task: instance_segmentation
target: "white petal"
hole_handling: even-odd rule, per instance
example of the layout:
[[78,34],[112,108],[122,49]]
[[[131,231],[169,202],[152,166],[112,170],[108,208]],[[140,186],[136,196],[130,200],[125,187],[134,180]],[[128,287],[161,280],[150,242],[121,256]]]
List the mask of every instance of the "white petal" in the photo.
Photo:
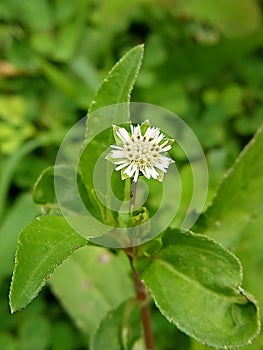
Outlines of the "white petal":
[[148,127],[144,135],[144,136],[147,140],[149,135],[151,129],[152,128]]
[[130,140],[130,137],[126,129],[124,128],[119,128],[116,132],[117,136],[124,142],[126,142]]
[[159,157],[159,158],[155,160],[154,165],[155,166],[157,164],[159,164],[165,167],[168,167],[170,163],[169,162],[169,158],[165,157]]
[[126,152],[120,151],[112,151],[111,153],[111,157],[114,158],[126,158],[125,153]]
[[139,174],[139,169],[137,169],[134,175],[134,177],[133,181],[136,182],[137,182]]
[[152,127],[150,131],[150,134],[149,135],[154,138],[158,136],[159,134],[159,130],[156,128]]
[[160,164],[154,164],[154,166],[163,172],[165,172],[166,174],[167,170],[166,167],[165,167]]
[[153,139],[159,134],[159,130],[153,127],[149,127],[146,131],[144,135],[145,136],[147,141],[152,138]]
[[136,139],[138,135],[139,136],[141,137],[142,135],[141,134],[141,130],[140,125],[137,125],[135,128],[134,126],[133,135]]
[[163,157],[159,157],[154,163],[154,167],[158,168],[159,169],[164,172],[167,172],[167,167],[168,169],[170,162],[171,164],[171,159],[167,157],[161,156]]
[[134,173],[137,169],[137,166],[135,164],[131,164],[127,167],[128,168],[124,170],[124,173],[128,175],[130,177],[132,177]]
[[149,167],[149,170],[152,178],[153,177],[155,179],[157,179],[158,175],[159,175],[157,171],[152,167]]
[[158,145],[159,143],[160,142],[163,140],[164,136],[163,134],[159,134],[161,135],[157,135],[159,136],[155,138],[154,140]]
[[123,147],[115,145],[113,145],[109,146],[114,149],[121,150],[123,150]]
[[162,156],[161,155],[160,159],[162,162],[166,162],[168,165],[169,167],[169,164],[175,163],[176,162],[172,159],[168,157]]
[[149,170],[148,166],[146,166],[142,169],[141,170],[142,172],[147,179],[150,179],[151,175],[150,171]]
[[161,148],[165,146],[168,142],[168,140],[165,140],[160,146]]
[[119,161],[114,161],[114,164],[117,165],[121,164],[125,164],[129,165],[130,164],[128,160],[127,159],[123,159]]
[[153,128],[153,134],[154,138],[157,138],[160,134],[160,130],[157,128]]
[[171,149],[171,145],[169,145],[163,148],[161,148],[160,152],[166,152],[170,150]]
[[127,166],[129,165],[126,163],[123,164],[121,164],[117,167],[116,168],[115,170],[118,171],[122,169]]
[[[116,134],[123,143],[123,146],[117,145],[111,145],[111,151],[108,155],[110,161],[114,163],[116,167],[115,170],[117,171],[121,170],[122,180],[128,177],[133,178],[133,182],[137,182],[141,171],[147,179],[153,178],[159,180],[167,170],[170,164],[175,161],[164,155],[171,149],[171,145],[159,128],[153,127],[147,127],[142,139],[142,134],[141,125],[137,124],[136,126],[130,124],[131,134],[124,127],[116,127]],[[136,155],[136,158],[142,159],[146,162],[143,165],[131,160],[131,154]],[[157,150],[156,145],[159,145],[159,153]]]

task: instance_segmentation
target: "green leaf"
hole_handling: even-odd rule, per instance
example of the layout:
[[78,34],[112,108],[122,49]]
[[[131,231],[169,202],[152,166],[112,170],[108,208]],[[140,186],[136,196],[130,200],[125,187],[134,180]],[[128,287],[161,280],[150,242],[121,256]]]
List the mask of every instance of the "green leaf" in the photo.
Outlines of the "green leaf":
[[[114,143],[112,127],[115,124],[128,123],[130,119],[129,106],[130,94],[138,74],[141,64],[143,53],[143,46],[139,45],[132,49],[120,59],[108,74],[100,86],[89,108],[89,114],[87,122],[86,145],[82,153],[79,164],[79,171],[90,196],[90,200],[101,215],[103,221],[112,224],[114,223],[114,214],[107,208],[112,208],[112,200],[111,189],[121,202],[124,195],[124,182],[120,177],[119,173],[114,172],[112,164],[104,159],[105,153],[109,146]],[[99,170],[100,176],[95,176],[95,178],[102,178],[96,188],[93,178],[96,165]],[[98,190],[105,198],[106,206],[99,203],[102,201],[96,194]],[[121,204],[114,209],[117,211]],[[107,178],[101,177],[102,173]],[[107,106],[109,108],[102,109]]]
[[90,335],[96,328],[104,316],[111,310],[115,308],[126,299],[133,297],[134,293],[129,273],[130,267],[125,254],[115,254],[104,248],[98,247],[86,246],[73,253],[54,273],[49,282],[54,293],[59,300],[78,326],[86,333]]
[[151,292],[157,306],[166,318],[181,330],[199,341],[215,347],[245,346],[257,335],[259,328],[258,312],[253,298],[247,295],[241,287],[242,279],[242,271],[240,263],[236,257],[220,245],[202,235],[196,235],[186,232],[182,233],[174,230],[168,230],[163,237],[164,248],[152,258],[148,265],[144,261],[148,259],[138,260],[137,265],[141,273],[142,278]]
[[[96,94],[94,99],[90,105],[88,110],[90,114],[95,111],[103,107],[113,105],[113,104],[129,102],[130,98],[130,94],[135,82],[141,65],[143,54],[144,45],[138,45],[129,51],[119,60],[108,74],[101,84]],[[89,128],[89,121],[87,125]]]
[[[70,204],[74,209],[74,198],[71,191],[73,187],[72,184],[76,177],[77,185],[78,186],[77,190],[86,206],[90,207],[91,203],[89,202],[87,192],[80,178],[70,166],[64,165],[57,166],[51,166],[46,169],[41,173],[36,182],[33,189],[33,198],[34,202],[42,205],[46,208],[53,209],[58,209],[58,205],[57,201],[56,190],[60,192],[60,205],[62,201],[64,205],[67,202],[67,208],[70,208]],[[57,187],[55,190],[55,179]],[[79,212],[74,214],[80,214]]]
[[206,234],[219,240],[227,246],[233,247],[240,238],[241,233],[247,230],[250,232],[250,226],[258,217],[262,216],[263,204],[263,178],[262,174],[263,164],[263,159],[262,155],[263,149],[263,125],[254,137],[240,155],[233,166],[228,172],[225,177],[212,204],[196,224],[195,230]]
[[[262,279],[263,262],[262,258],[263,244],[262,230],[263,224],[263,217],[261,214],[256,218],[246,227],[240,231],[239,240],[235,244],[233,248],[235,254],[239,257],[242,262],[244,273],[244,286],[250,290],[255,296],[259,302],[259,306],[263,305],[263,284],[258,282]],[[262,307],[260,309],[261,313],[261,317],[263,317],[263,312]]]
[[60,264],[75,250],[86,244],[86,240],[77,235],[62,216],[58,217],[54,216],[43,216],[28,224],[19,236],[14,269],[10,292],[10,303],[11,311],[14,312],[26,306],[32,299],[36,297],[40,290],[46,283],[49,277]]
[[262,255],[263,245],[262,232],[263,218],[262,214],[263,204],[262,200],[263,196],[263,178],[262,174],[263,164],[262,154],[263,148],[263,127],[261,127],[254,137],[240,155],[233,166],[228,172],[221,185],[218,190],[218,192],[211,205],[197,223],[195,229],[208,235],[215,238],[226,246],[231,248],[241,260],[244,270],[244,284],[256,297],[262,306],[263,300],[263,285],[257,282],[261,279],[263,266],[262,261]]
[[56,204],[56,197],[54,187],[54,167],[52,166],[46,169],[41,173],[36,182],[33,189],[33,198],[34,202],[38,204],[47,205]]
[[131,350],[135,342],[141,337],[140,316],[140,305],[133,300],[128,300],[121,304],[118,308],[107,313],[107,314],[101,322],[95,333],[91,339],[90,346],[91,350],[103,349],[114,350]]
[[18,197],[13,206],[9,211],[2,223],[0,230],[0,279],[4,276],[10,276],[12,273],[17,242],[17,237],[19,233],[27,223],[31,220],[33,220],[36,215],[41,214],[39,209],[32,201],[31,196],[28,192]]
[[34,187],[33,194],[33,198],[35,202],[42,205],[42,210],[44,210],[46,214],[57,216],[63,214],[67,221],[78,234],[87,239],[100,236],[111,230],[111,228],[104,225],[99,221],[95,220],[96,215],[96,211],[89,200],[87,191],[82,182],[81,179],[72,167],[65,165],[60,165],[58,166],[51,166],[44,170],[39,177]]

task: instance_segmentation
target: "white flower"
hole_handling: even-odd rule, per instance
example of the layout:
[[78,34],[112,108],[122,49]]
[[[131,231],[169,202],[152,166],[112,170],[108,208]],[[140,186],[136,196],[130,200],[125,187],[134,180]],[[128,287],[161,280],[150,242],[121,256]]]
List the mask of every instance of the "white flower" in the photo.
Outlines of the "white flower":
[[106,158],[118,166],[114,169],[117,171],[122,170],[122,179],[133,178],[133,182],[137,182],[140,173],[144,175],[147,179],[153,178],[162,181],[164,173],[166,173],[170,163],[174,163],[172,159],[165,156],[166,152],[170,150],[173,140],[167,139],[165,137],[158,128],[148,126],[147,122],[136,126],[131,125],[131,134],[129,134],[125,128],[113,126],[115,138],[117,145],[111,145],[111,152]]

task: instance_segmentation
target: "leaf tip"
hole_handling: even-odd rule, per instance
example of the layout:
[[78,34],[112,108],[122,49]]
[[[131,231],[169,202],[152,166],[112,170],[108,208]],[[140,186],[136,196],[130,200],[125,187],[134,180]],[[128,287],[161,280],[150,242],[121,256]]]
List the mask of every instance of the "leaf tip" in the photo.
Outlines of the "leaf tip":
[[14,308],[9,304],[10,308],[11,315],[12,314],[14,314],[17,310]]
[[12,299],[12,291],[10,291],[9,296],[9,306],[11,314],[14,314],[17,310],[18,312],[18,308],[16,307],[15,306]]

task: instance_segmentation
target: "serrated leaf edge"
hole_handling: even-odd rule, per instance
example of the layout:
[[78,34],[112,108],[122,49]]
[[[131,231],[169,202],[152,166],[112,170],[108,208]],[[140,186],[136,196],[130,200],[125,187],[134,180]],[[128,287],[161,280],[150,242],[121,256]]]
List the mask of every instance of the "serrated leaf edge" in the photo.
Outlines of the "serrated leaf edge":
[[130,50],[123,56],[117,62],[111,69],[108,73],[106,77],[104,79],[100,84],[94,98],[91,102],[88,108],[88,112],[91,113],[95,111],[96,110],[92,110],[92,107],[96,105],[96,101],[97,97],[104,86],[104,85],[108,83],[110,78],[116,69],[118,69],[119,65],[130,55],[130,53],[138,49],[139,48],[141,48],[141,56],[140,61],[137,67],[137,71],[132,81],[131,82],[128,92],[127,100],[129,101],[130,99],[130,94],[132,90],[139,73],[139,72],[142,62],[144,51],[144,44],[141,44],[136,46]]
[[[23,227],[23,229],[18,236],[17,247],[15,257],[15,262],[10,284],[9,297],[9,304],[10,310],[12,314],[16,312],[17,311],[24,309],[28,304],[38,296],[41,290],[46,284],[48,280],[50,277],[54,272],[69,256],[73,254],[73,252],[79,249],[87,244],[87,242],[83,237],[83,242],[85,241],[84,245],[77,246],[71,250],[68,256],[67,256],[58,263],[54,265],[53,269],[50,270],[48,274],[43,281],[39,286],[35,293],[33,295],[31,299],[21,307],[16,308],[12,306],[12,298],[13,286],[15,275],[17,270],[18,262],[18,253],[19,247],[21,244],[19,238],[23,232],[26,227],[30,225],[32,221]],[[40,218],[38,217],[35,219],[37,220]]]
[[[208,237],[201,234],[196,234],[190,231],[186,231],[193,236],[197,236],[203,239],[214,243],[219,246],[233,258],[235,259],[239,266],[240,270],[239,269],[240,277],[240,285],[237,286],[236,289],[239,293],[246,297],[248,301],[253,303],[255,306],[257,311],[256,316],[257,326],[257,330],[253,336],[246,341],[242,343],[235,345],[227,346],[223,348],[236,348],[248,345],[257,337],[260,332],[261,326],[260,316],[259,311],[259,306],[257,301],[253,296],[242,289],[241,284],[243,280],[243,270],[242,265],[240,261],[234,254],[224,247],[221,243],[216,241],[213,239]],[[219,349],[223,347],[211,344],[206,344],[203,340],[199,338],[195,335],[189,332],[177,322],[173,321],[173,317],[167,312],[161,308],[159,304],[156,300],[153,292],[151,288],[145,282],[143,278],[143,272],[142,275],[142,280],[146,285],[149,290],[152,297],[156,306],[162,314],[168,321],[176,326],[180,330],[189,336],[193,338],[199,342],[199,343],[207,345],[212,346]],[[158,255],[152,258],[156,258],[159,254],[155,254]],[[169,246],[164,249],[165,251]]]

